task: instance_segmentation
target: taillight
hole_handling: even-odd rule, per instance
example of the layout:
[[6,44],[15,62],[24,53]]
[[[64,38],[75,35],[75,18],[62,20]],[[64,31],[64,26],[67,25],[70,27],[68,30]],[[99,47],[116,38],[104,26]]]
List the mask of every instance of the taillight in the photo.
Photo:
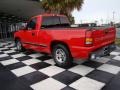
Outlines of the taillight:
[[88,31],[86,32],[85,45],[88,46],[92,46],[93,44],[93,42],[92,31]]

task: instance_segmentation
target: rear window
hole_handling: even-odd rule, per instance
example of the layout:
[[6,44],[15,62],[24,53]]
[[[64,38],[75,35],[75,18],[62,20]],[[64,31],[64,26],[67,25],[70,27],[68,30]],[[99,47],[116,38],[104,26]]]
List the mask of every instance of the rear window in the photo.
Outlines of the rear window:
[[70,24],[69,20],[67,19],[69,18],[64,17],[60,17],[61,24]]
[[68,20],[66,17],[52,16],[44,16],[42,19],[42,26],[40,27],[45,28],[47,28],[50,27],[48,28],[53,27],[58,27],[66,25],[69,25],[69,21]]
[[58,17],[43,17],[42,24],[42,26],[45,26],[56,25],[60,24],[60,21]]

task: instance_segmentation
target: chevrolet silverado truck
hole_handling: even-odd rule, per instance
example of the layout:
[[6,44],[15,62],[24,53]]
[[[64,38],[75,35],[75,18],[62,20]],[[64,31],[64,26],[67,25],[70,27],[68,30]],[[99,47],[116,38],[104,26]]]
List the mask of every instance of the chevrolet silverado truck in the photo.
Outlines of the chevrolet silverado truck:
[[16,45],[18,51],[26,50],[28,49],[43,53],[49,54],[52,55],[53,58],[55,62],[58,66],[65,67],[71,65],[73,61],[73,59],[81,59],[85,60],[89,59],[96,59],[97,57],[101,57],[110,54],[110,52],[114,50],[116,46],[115,45],[115,39],[116,31],[115,27],[99,27],[95,26],[95,27],[84,25],[79,25],[79,27],[71,27],[70,23],[67,17],[63,15],[51,14],[43,14],[31,18],[27,23],[27,24],[24,29],[19,30],[14,34],[14,38]]

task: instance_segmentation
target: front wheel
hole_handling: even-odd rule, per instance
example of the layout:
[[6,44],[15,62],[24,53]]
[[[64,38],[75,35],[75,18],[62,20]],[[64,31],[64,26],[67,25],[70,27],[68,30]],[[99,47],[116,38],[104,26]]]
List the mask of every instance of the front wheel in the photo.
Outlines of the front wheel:
[[25,50],[23,46],[22,45],[21,41],[20,40],[16,40],[15,43],[17,50],[18,51],[24,51]]
[[68,67],[72,65],[72,57],[70,52],[66,47],[66,46],[59,44],[55,46],[54,45],[52,52],[54,60],[57,65],[61,67]]

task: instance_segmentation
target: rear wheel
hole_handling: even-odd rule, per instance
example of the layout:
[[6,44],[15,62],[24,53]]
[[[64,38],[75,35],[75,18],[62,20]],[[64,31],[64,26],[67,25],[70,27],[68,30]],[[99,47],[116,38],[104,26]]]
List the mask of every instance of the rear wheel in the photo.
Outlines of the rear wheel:
[[17,50],[18,51],[25,51],[25,49],[22,45],[21,41],[20,40],[16,40],[15,42]]
[[52,52],[54,60],[57,65],[61,67],[68,67],[72,65],[72,58],[71,54],[67,48],[66,47],[66,46],[59,44],[55,46],[54,45]]

